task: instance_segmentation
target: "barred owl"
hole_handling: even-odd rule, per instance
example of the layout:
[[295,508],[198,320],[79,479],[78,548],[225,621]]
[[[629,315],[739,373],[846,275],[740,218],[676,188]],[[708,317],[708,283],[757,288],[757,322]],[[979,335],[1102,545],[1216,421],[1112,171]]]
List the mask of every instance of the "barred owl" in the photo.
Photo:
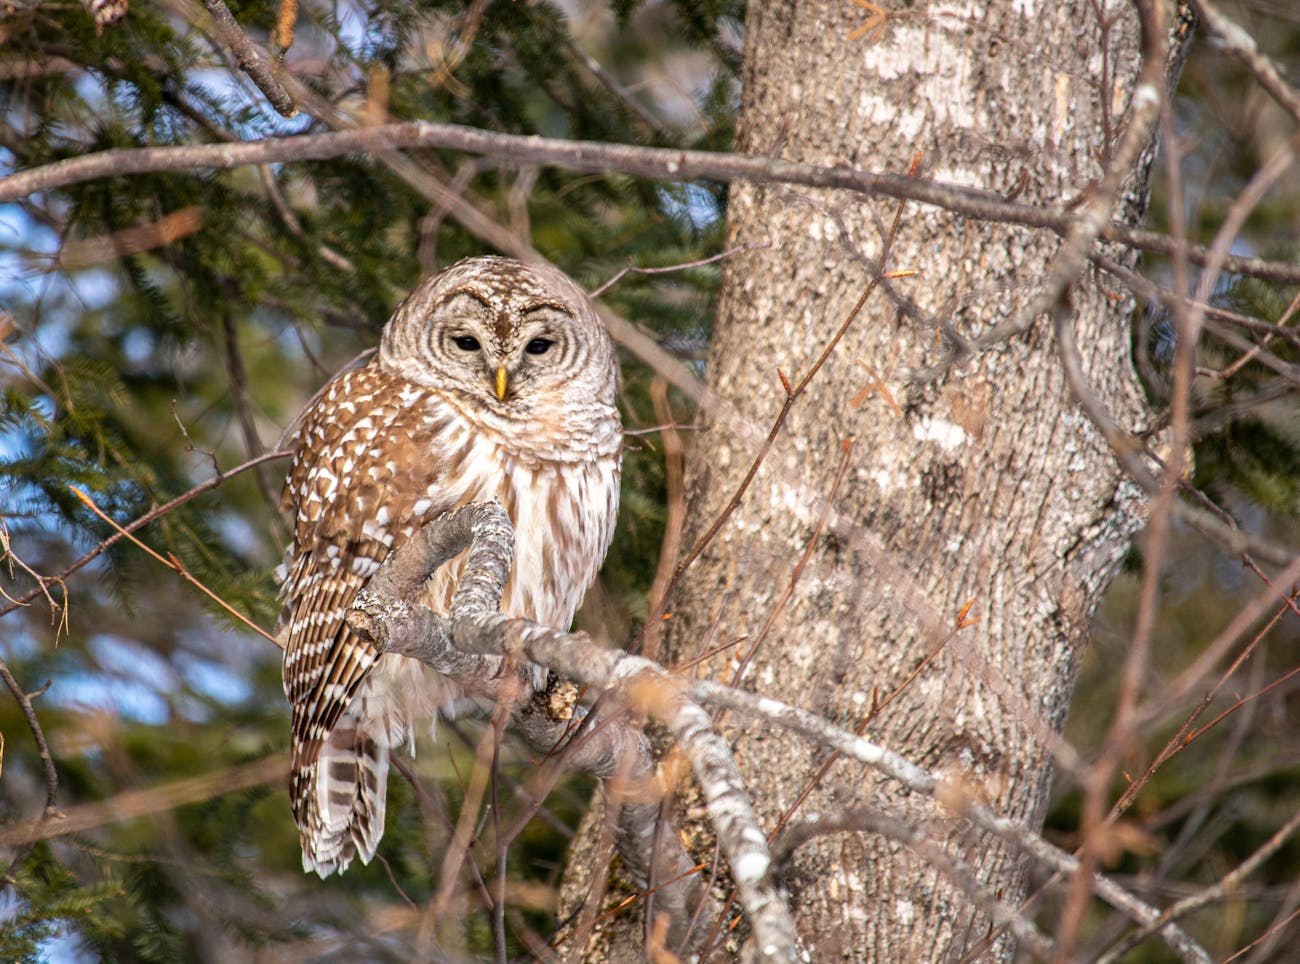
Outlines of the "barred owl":
[[[291,804],[301,837],[304,869],[326,875],[372,858],[383,830],[389,750],[406,739],[414,720],[430,718],[458,693],[450,681],[405,656],[381,655],[346,628],[344,618],[355,597],[387,555],[431,519],[465,503],[498,499],[515,523],[515,561],[502,603],[503,612],[562,629],[568,627],[611,542],[618,502],[622,429],[615,405],[616,361],[611,342],[586,295],[559,271],[496,257],[469,259],[423,281],[392,315],[371,363],[336,376],[299,417],[289,436],[293,459],[282,502],[294,515],[294,530],[283,571],[281,631],[284,687],[292,709]],[[438,611],[448,611],[461,563],[455,559],[429,581],[421,601]]]

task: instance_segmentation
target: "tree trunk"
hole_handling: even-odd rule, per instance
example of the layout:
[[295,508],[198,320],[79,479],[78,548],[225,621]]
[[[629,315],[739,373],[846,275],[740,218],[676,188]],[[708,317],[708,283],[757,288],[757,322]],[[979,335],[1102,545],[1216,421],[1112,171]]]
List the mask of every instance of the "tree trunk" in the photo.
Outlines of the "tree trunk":
[[[1143,500],[1121,477],[1112,454],[1069,396],[1046,318],[1029,331],[925,382],[909,376],[943,360],[945,325],[970,338],[1012,317],[1035,296],[1060,239],[1024,228],[972,221],[910,203],[884,268],[917,274],[884,282],[797,403],[738,508],[671,598],[664,662],[688,660],[713,642],[748,637],[699,671],[801,705],[851,728],[901,686],[864,733],[937,772],[1014,820],[1036,829],[1044,816],[1052,767],[1042,736],[1061,729],[1093,612],[1138,527]],[[739,149],[791,160],[905,172],[919,152],[922,175],[1054,206],[1085,196],[1119,135],[1139,65],[1137,14],[1126,4],[1109,5],[1102,26],[1094,2],[974,4],[900,12],[861,37],[869,12],[843,0],[761,0],[748,8]],[[737,185],[730,194],[728,244],[768,245],[727,262],[707,378],[724,403],[765,434],[786,399],[778,368],[796,383],[811,367],[867,286],[898,203],[780,186]],[[985,937],[989,924],[949,881],[908,850],[866,833],[819,835],[798,851],[789,876],[799,931],[814,960],[955,961]],[[859,767],[839,762],[793,812],[793,822],[874,807],[905,814],[975,868],[980,879],[1014,905],[1024,892],[1026,867],[1016,854]],[[1128,302],[1103,290],[1089,273],[1072,292],[1084,369],[1121,424],[1136,429],[1146,412],[1129,358]],[[767,829],[789,813],[828,756],[797,737],[730,716],[723,722]],[[688,547],[694,543],[729,502],[759,446],[719,421],[688,453]],[[854,442],[824,530],[813,537],[847,440]],[[768,635],[760,636],[811,539],[812,554]],[[968,622],[909,683],[909,676],[944,639],[969,601]],[[1128,201],[1144,196],[1145,172],[1135,172]]]
[[[1136,508],[1110,452],[1069,398],[1046,323],[927,384],[909,383],[908,375],[942,359],[938,322],[973,337],[1029,303],[1058,242],[1048,235],[906,207],[886,269],[918,272],[888,285],[906,312],[878,291],[799,403],[736,513],[692,570],[673,611],[668,661],[693,656],[716,619],[718,640],[758,633],[809,541],[846,438],[855,442],[830,522],[782,613],[743,674],[745,684],[856,727],[874,703],[899,687],[973,600],[965,627],[869,726],[870,737],[959,782],[1006,815],[1037,828],[1043,818],[1052,768],[1034,722],[1060,731],[1093,611],[1128,547]],[[835,0],[765,2],[749,5],[740,149],[805,162],[905,171],[919,151],[924,175],[1052,205],[1079,196],[1097,178],[1138,69],[1136,16],[1126,4],[1104,32],[1092,3],[971,5],[965,14],[904,13],[875,33],[852,39],[866,12]],[[770,424],[785,397],[775,367],[796,380],[806,372],[865,288],[896,203],[741,184],[730,194],[728,243],[771,246],[728,265],[710,357],[709,381],[720,395],[759,424]],[[816,960],[943,960],[958,957],[986,933],[986,923],[951,884],[906,850],[865,834],[821,836],[799,851],[791,880],[800,932]],[[1129,363],[1128,302],[1114,300],[1089,280],[1074,291],[1078,338],[1089,374],[1117,414],[1132,426],[1142,417],[1141,396]],[[795,738],[733,719],[732,737],[760,813],[772,827],[803,791],[826,754]],[[753,442],[713,430],[689,454],[689,546],[722,509],[754,456]],[[926,824],[1012,904],[1023,891],[1024,864],[960,824],[942,819]],[[840,763],[795,813],[795,820],[861,807],[904,806],[894,788]],[[738,664],[714,658],[708,671],[729,682]],[[934,820],[925,808],[911,805],[912,819]],[[886,389],[861,397],[878,376]]]

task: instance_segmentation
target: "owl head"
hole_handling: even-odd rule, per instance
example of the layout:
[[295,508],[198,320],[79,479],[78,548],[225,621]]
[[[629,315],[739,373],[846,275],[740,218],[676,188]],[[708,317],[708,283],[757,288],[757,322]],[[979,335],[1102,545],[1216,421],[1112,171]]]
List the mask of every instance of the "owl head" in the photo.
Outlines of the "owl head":
[[547,265],[531,265],[498,256],[466,259],[422,281],[396,311],[384,330],[377,359],[380,365],[426,387],[452,390],[486,410],[509,417],[534,414],[548,403],[582,402],[613,406],[617,372],[613,344],[586,294],[563,273]]

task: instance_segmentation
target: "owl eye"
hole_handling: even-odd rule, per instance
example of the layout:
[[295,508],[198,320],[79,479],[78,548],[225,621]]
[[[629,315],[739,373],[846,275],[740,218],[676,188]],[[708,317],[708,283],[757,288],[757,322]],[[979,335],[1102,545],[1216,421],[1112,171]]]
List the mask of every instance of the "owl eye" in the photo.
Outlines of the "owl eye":
[[475,337],[466,335],[452,337],[452,340],[456,347],[464,351],[476,351],[480,349],[480,343]]
[[525,345],[525,350],[528,354],[535,355],[541,355],[547,352],[553,344],[553,341],[543,338],[534,338]]

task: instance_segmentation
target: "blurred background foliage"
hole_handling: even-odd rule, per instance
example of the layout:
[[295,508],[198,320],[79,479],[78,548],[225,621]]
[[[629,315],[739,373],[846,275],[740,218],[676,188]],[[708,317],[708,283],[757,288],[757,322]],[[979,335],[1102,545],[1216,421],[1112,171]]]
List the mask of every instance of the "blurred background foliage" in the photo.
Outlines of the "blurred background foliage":
[[[0,482],[6,597],[20,600],[113,532],[71,492],[80,488],[121,524],[251,458],[270,452],[300,406],[330,376],[372,345],[389,312],[421,275],[485,247],[373,156],[308,163],[110,178],[39,194],[0,209]],[[59,772],[58,806],[71,815],[110,800],[118,815],[32,847],[6,840],[10,876],[0,898],[0,960],[406,959],[436,878],[482,725],[468,718],[424,741],[409,782],[395,777],[380,861],[324,882],[303,875],[277,758],[289,741],[277,650],[125,539],[61,584],[6,613],[0,626],[0,657],[33,699]],[[727,150],[735,123],[743,10],[737,2],[304,2],[289,63],[295,76],[348,117],[445,121],[512,133]],[[192,0],[134,1],[122,23],[98,32],[87,11],[68,3],[18,4],[0,23],[0,168],[23,169],[106,148],[213,142],[330,129],[311,115],[282,119],[236,69]],[[722,251],[726,187],[523,169],[429,149],[409,155],[593,290],[629,264],[650,269],[695,261]],[[1283,682],[1170,761],[1141,796],[1134,819],[1163,846],[1116,869],[1152,890],[1218,879],[1300,805],[1295,684]],[[1300,542],[1300,426],[1294,382],[1251,360],[1227,376],[1199,379],[1195,484],[1250,529]],[[139,535],[265,629],[275,626],[274,570],[285,539],[277,503],[284,462],[267,461],[159,518]],[[1191,234],[1208,241],[1242,183],[1291,135],[1284,118],[1221,51],[1197,41],[1176,103]],[[509,849],[509,953],[523,955],[554,932],[554,889],[567,840],[591,786],[569,780],[529,819],[527,754],[508,748],[498,779],[500,819],[485,822],[474,855],[480,882],[495,878],[498,829],[518,831]],[[634,637],[657,561],[665,513],[664,453],[654,432],[629,439],[620,526],[605,572],[580,621],[618,646]],[[1253,575],[1188,533],[1178,533],[1157,634],[1157,673],[1185,667],[1259,585]],[[601,297],[679,356],[696,361],[706,345],[720,268],[713,263],[662,275],[627,274]],[[1086,663],[1068,735],[1085,755],[1101,743],[1113,704],[1113,672],[1132,625],[1137,562],[1112,591]],[[0,694],[0,815],[9,826],[41,815],[46,778],[19,705]],[[1280,909],[1300,905],[1294,845],[1250,879],[1237,913],[1195,922],[1229,950],[1266,929]],[[1293,170],[1248,223],[1237,250],[1282,258],[1300,234],[1300,174]],[[1286,5],[1258,1],[1230,8],[1282,63],[1300,64],[1300,17]],[[1300,620],[1290,617],[1272,630],[1234,692],[1245,695],[1295,669]],[[1154,405],[1164,405],[1162,357],[1171,336],[1167,319],[1142,307],[1135,315],[1135,338]],[[1297,292],[1228,279],[1218,301],[1254,318],[1282,319]],[[625,358],[621,405],[629,429],[654,427],[653,372]],[[490,954],[491,922],[471,885],[449,953]],[[266,42],[278,5],[257,0],[230,7],[250,37]],[[1179,726],[1179,706],[1133,752],[1139,770]],[[1064,784],[1048,827],[1068,842],[1078,795]],[[1201,365],[1222,370],[1242,354],[1209,341]],[[1300,362],[1294,341],[1269,342],[1276,357]],[[1152,220],[1162,228],[1166,199],[1158,173]],[[1150,261],[1148,275],[1167,280],[1168,266]],[[673,397],[675,417],[689,422],[689,406]]]

